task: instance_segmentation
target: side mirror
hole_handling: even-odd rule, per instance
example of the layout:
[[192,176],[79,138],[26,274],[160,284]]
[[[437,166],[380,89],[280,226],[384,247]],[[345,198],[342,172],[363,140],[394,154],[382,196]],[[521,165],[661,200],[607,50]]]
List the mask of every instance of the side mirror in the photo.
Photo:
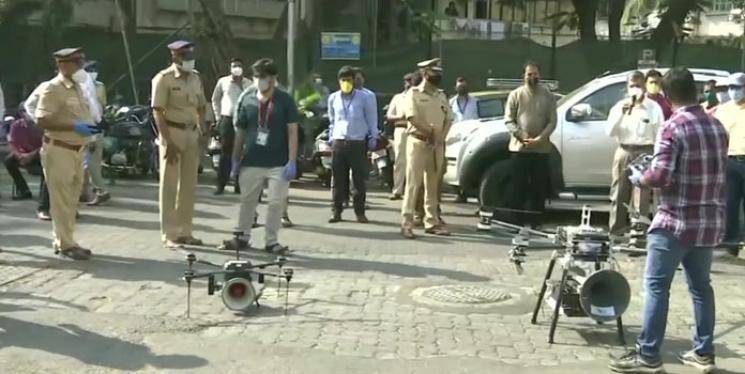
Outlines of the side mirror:
[[584,103],[580,103],[572,107],[569,112],[568,119],[573,122],[582,121],[590,117],[592,113],[592,107],[588,104]]

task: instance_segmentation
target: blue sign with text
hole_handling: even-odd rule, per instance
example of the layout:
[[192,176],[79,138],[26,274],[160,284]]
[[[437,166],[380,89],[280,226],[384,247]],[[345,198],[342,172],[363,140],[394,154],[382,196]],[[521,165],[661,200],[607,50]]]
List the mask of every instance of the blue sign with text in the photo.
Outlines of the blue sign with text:
[[323,60],[359,60],[361,52],[361,38],[360,33],[348,32],[323,32],[321,39],[321,46],[322,50],[321,56]]

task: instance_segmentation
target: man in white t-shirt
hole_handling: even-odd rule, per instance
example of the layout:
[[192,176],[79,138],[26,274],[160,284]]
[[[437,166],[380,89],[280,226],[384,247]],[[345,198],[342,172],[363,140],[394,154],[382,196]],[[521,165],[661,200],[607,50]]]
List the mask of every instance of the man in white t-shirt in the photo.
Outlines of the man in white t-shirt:
[[665,120],[662,108],[654,101],[645,96],[645,78],[642,72],[637,71],[630,75],[627,82],[627,97],[618,102],[610,111],[606,127],[606,134],[617,139],[618,147],[614,156],[612,167],[611,206],[609,225],[610,234],[615,237],[620,237],[624,235],[629,227],[627,223],[628,211],[624,204],[628,204],[646,218],[650,212],[652,192],[649,188],[634,189],[628,178],[629,174],[628,165],[640,155],[645,154],[652,155],[655,141],[659,129]]

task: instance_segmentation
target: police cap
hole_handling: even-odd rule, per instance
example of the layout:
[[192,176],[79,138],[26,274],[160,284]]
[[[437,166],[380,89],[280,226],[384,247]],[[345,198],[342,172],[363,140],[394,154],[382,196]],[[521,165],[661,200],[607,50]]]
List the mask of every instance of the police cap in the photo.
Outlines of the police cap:
[[53,55],[57,62],[61,62],[78,61],[82,60],[84,57],[82,52],[84,48],[78,47],[74,48],[67,48],[61,49],[53,53]]
[[418,63],[417,66],[421,69],[429,69],[435,71],[442,72],[441,62],[441,58],[434,58],[434,59],[423,61]]

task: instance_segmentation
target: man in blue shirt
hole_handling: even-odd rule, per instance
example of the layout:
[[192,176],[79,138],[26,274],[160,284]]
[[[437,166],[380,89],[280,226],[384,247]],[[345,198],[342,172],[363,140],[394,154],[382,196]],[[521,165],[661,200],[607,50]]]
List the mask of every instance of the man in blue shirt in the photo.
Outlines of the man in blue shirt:
[[367,165],[367,150],[375,148],[379,139],[377,109],[373,94],[369,90],[365,91],[355,88],[355,77],[358,70],[350,66],[345,66],[340,69],[338,76],[340,90],[330,95],[328,105],[328,116],[330,121],[329,132],[329,141],[333,147],[332,166],[332,174],[334,182],[332,191],[333,201],[333,213],[328,222],[333,223],[340,222],[344,202],[349,194],[349,174],[351,169],[355,192],[353,205],[358,222],[367,224],[368,220],[365,215],[366,183],[368,174]]
[[268,196],[265,226],[265,248],[266,252],[281,253],[287,252],[287,247],[280,245],[278,241],[278,233],[288,193],[290,180],[295,178],[297,172],[298,130],[299,114],[294,100],[288,93],[277,88],[277,80],[278,70],[273,60],[265,58],[257,61],[252,67],[255,84],[247,89],[238,99],[234,120],[236,132],[231,171],[231,178],[237,177],[240,171],[241,201],[238,224],[233,239],[223,242],[222,250],[240,250],[249,248],[251,230],[260,196],[266,184]]

